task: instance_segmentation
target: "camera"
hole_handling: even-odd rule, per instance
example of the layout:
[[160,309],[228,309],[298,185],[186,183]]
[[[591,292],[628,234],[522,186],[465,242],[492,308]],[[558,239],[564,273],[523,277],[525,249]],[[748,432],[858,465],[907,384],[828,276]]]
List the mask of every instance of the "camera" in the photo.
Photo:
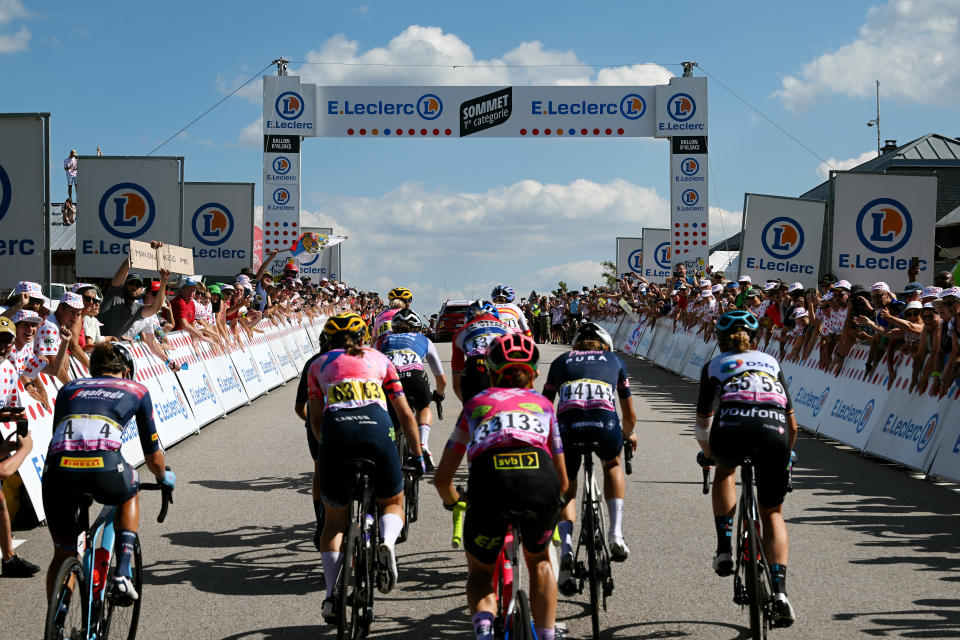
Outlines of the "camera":
[[19,437],[26,437],[28,433],[28,420],[24,418],[18,418],[16,421],[16,432]]

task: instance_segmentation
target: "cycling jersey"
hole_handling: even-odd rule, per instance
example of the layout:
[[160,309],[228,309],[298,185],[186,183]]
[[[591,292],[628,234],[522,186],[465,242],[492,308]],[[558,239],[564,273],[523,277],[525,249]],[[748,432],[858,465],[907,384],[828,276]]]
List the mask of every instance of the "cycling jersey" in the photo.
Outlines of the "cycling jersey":
[[363,347],[363,357],[350,356],[342,349],[332,350],[324,354],[311,365],[308,379],[309,399],[322,401],[327,412],[377,405],[387,411],[387,396],[392,399],[404,394],[396,369],[390,360],[380,352],[368,347]]
[[392,317],[401,309],[387,309],[379,314],[374,321],[373,326],[373,333],[374,343],[377,343],[382,336],[389,334],[392,330]]
[[556,416],[550,401],[535,391],[527,389],[503,388],[493,388],[483,390],[466,403],[446,447],[461,455],[466,452],[469,461],[489,449],[531,446],[542,450],[553,456],[563,452]]
[[[48,448],[48,457],[64,452],[119,451],[123,440],[124,432],[133,428],[138,429],[140,442],[144,453],[149,454],[158,451],[160,444],[153,417],[153,405],[148,389],[136,381],[106,377],[73,380],[60,389],[55,404],[53,420],[53,435]],[[69,458],[64,457],[60,465],[68,467]]]
[[389,333],[379,340],[377,346],[378,350],[388,357],[400,374],[413,371],[423,371],[425,361],[435,376],[443,374],[442,364],[434,344],[425,335],[418,333]]
[[452,372],[463,372],[466,359],[472,357],[483,356],[491,343],[498,337],[512,333],[509,326],[490,315],[485,314],[477,317],[467,323],[454,335],[451,364]]
[[574,350],[558,357],[551,363],[544,389],[544,395],[551,400],[559,394],[558,418],[562,426],[577,426],[591,424],[602,426],[612,421],[619,426],[615,403],[615,395],[623,400],[630,397],[629,377],[624,363],[620,357],[610,351],[578,351]]
[[520,333],[530,334],[530,330],[525,315],[518,306],[511,303],[495,303],[495,307],[497,308],[500,320],[515,332]]

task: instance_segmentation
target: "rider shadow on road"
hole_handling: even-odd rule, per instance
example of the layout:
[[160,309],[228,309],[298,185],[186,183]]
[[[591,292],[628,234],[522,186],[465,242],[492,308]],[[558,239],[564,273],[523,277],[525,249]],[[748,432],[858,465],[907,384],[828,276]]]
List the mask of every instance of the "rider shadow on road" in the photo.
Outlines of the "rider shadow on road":
[[727,623],[692,620],[682,620],[678,621],[663,621],[641,622],[616,626],[602,630],[600,634],[600,640],[648,640],[692,637],[709,637],[715,640],[749,640],[751,633],[749,628]]
[[238,480],[195,480],[190,483],[214,490],[241,491],[268,492],[280,490],[293,490],[302,495],[310,495],[313,476],[313,472],[303,472],[299,476],[289,477],[281,477],[277,476]]
[[960,638],[960,599],[920,599],[914,601],[915,609],[900,611],[885,611],[865,613],[835,614],[835,620],[853,620],[859,618],[867,620],[874,626],[869,627],[869,632],[873,635],[918,638]]

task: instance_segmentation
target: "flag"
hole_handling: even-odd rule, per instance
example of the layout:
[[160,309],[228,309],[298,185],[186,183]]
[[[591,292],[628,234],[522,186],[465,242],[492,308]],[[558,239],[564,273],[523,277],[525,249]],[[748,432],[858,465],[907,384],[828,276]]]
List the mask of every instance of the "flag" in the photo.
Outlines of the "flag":
[[347,239],[347,236],[340,236],[310,232],[305,232],[299,237],[289,249],[294,257],[306,252],[314,254],[320,253],[323,249],[334,246]]

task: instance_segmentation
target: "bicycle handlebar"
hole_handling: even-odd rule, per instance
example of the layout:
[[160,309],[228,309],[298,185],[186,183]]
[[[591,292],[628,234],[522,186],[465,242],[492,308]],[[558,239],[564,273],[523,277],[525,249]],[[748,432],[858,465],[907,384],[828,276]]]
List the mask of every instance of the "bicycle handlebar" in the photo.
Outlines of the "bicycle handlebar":
[[[166,517],[169,505],[173,503],[173,491],[169,486],[159,483],[144,483],[139,485],[139,490],[157,490],[161,491],[162,502],[160,511],[157,518],[157,523],[163,523]],[[171,470],[168,465],[165,470]]]
[[442,401],[445,396],[441,395],[434,391],[432,397],[436,405],[437,409],[437,415],[440,420],[443,420],[443,412]]
[[625,471],[626,475],[631,475],[633,470],[632,466],[633,450],[630,446],[625,444],[624,448],[625,460]]
[[698,465],[702,467],[703,475],[702,493],[705,495],[710,492],[710,473],[711,467],[715,464],[713,460],[705,455],[703,451],[698,452],[696,460]]

